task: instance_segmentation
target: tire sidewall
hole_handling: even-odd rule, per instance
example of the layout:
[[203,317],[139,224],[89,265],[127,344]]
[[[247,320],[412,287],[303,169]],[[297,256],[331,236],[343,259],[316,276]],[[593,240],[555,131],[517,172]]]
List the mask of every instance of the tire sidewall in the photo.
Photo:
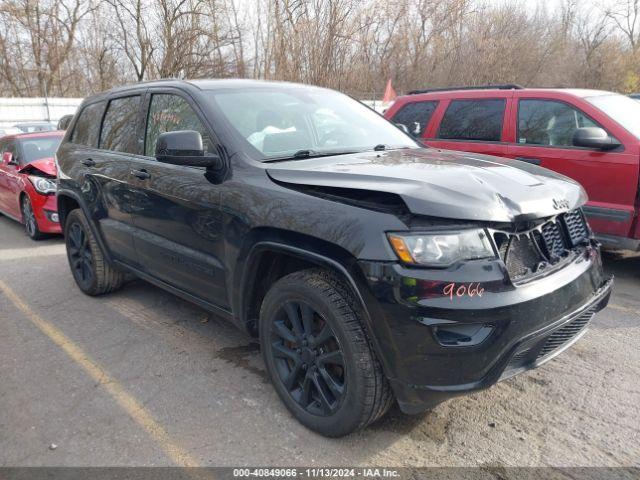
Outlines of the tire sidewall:
[[[97,287],[96,257],[92,240],[92,233],[89,229],[83,213],[79,208],[71,212],[67,217],[65,224],[65,243],[68,261],[74,280],[79,288],[86,293],[92,293]],[[88,238],[89,247],[93,258],[92,267],[92,282],[87,286],[83,285],[77,278],[70,254],[69,247],[70,238],[68,232],[73,224],[78,224]]]
[[[295,283],[287,278],[283,278],[274,285],[265,298],[260,316],[260,335],[263,358],[274,388],[287,407],[302,424],[327,436],[341,436],[358,428],[364,411],[363,399],[365,392],[363,374],[362,355],[356,353],[350,336],[341,320],[342,315],[334,305],[315,287],[303,282]],[[276,314],[282,305],[290,300],[308,304],[329,323],[334,332],[345,361],[345,392],[340,406],[337,412],[330,416],[321,417],[307,412],[292,398],[279,377],[271,351],[271,328]]]
[[[25,230],[26,235],[33,240],[39,239],[41,235],[38,227],[37,220],[35,217],[35,213],[33,209],[33,204],[28,194],[26,194],[22,197],[21,208]],[[33,234],[30,233],[27,226],[26,212],[27,204],[31,212],[34,217],[34,230]]]

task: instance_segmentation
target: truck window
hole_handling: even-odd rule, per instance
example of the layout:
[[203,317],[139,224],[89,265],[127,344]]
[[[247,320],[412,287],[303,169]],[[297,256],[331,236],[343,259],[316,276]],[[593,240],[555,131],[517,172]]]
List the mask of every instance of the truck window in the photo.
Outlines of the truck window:
[[518,128],[517,143],[522,144],[557,146],[573,146],[573,136],[577,128],[588,127],[601,127],[580,111],[562,102],[550,100],[528,99],[519,100],[518,113]]
[[73,143],[87,146],[97,148],[101,120],[105,105],[105,102],[99,102],[85,106],[81,112],[71,136],[71,142]]
[[419,102],[414,102],[404,105],[394,116],[391,121],[395,124],[401,124],[405,126],[411,135],[417,138],[421,137],[435,110],[438,104],[438,101],[423,101]]
[[213,145],[210,136],[194,110],[184,99],[179,96],[172,94],[153,94],[151,98],[151,102],[147,119],[145,139],[145,156],[153,157],[155,154],[155,147],[159,134],[167,132],[185,130],[194,130],[201,134],[205,151],[210,152],[214,152]]
[[504,99],[488,99],[486,100],[453,100],[448,107],[442,120],[437,137],[443,139],[478,141],[490,141],[497,142],[501,140],[501,136],[506,102]]
[[138,153],[136,138],[136,131],[140,100],[140,95],[126,97],[113,99],[109,103],[103,122],[100,138],[100,148],[117,152]]

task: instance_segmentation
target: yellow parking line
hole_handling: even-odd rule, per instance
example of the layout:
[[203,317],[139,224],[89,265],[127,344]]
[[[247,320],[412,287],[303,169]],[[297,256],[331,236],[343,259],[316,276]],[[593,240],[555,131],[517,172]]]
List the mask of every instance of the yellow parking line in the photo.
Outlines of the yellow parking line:
[[59,347],[94,380],[104,386],[107,391],[128,414],[135,421],[146,430],[149,435],[156,441],[173,462],[180,466],[197,466],[198,462],[172,440],[167,432],[153,417],[136,398],[127,392],[125,388],[102,367],[61,331],[56,327],[39,316],[17,295],[0,279],[0,289],[15,306],[37,327]]

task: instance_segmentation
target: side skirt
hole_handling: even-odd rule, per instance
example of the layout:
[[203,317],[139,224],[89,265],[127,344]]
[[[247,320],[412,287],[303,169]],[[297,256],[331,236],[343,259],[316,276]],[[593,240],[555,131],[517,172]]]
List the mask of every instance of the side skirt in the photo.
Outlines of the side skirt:
[[134,275],[154,285],[196,305],[204,309],[222,317],[226,320],[231,321],[235,326],[241,327],[233,315],[232,312],[210,303],[185,291],[175,287],[155,277],[143,272],[120,261],[114,260],[113,262],[117,267]]

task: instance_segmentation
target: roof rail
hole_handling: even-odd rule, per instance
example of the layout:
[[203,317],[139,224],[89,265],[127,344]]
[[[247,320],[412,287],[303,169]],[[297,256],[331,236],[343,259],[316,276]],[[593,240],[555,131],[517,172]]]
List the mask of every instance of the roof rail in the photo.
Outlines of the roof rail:
[[447,87],[428,89],[420,89],[409,91],[407,95],[412,95],[435,92],[453,91],[460,90],[484,90],[488,89],[509,90],[517,90],[525,88],[521,85],[515,84],[499,84],[497,85],[490,85],[468,86],[451,87]]

